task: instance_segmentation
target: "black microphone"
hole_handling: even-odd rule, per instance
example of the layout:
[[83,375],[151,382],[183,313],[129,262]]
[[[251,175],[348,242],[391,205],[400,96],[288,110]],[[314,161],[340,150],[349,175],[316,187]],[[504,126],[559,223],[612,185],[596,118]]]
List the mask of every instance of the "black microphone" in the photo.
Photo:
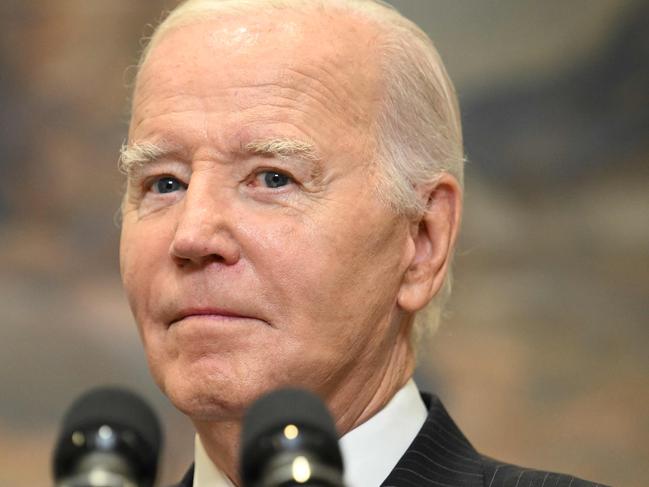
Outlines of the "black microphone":
[[270,393],[257,400],[246,412],[243,423],[241,456],[240,461],[243,487],[285,487],[306,485],[310,486],[337,487],[343,486],[343,462],[338,444],[336,428],[329,412],[321,400],[313,394],[299,389],[282,389]]
[[128,390],[111,387],[93,389],[84,394],[73,403],[65,415],[53,456],[53,470],[56,487],[153,487],[162,441],[162,433],[159,421],[154,411],[143,399]]

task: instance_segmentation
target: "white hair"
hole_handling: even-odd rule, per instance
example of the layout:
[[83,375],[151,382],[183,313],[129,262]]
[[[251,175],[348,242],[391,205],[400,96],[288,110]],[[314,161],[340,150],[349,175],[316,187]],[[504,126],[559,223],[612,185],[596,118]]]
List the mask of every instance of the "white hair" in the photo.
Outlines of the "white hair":
[[[292,9],[310,13],[327,9],[345,12],[372,21],[378,28],[381,34],[377,48],[379,66],[384,82],[384,97],[373,127],[377,146],[376,159],[382,168],[377,193],[381,199],[398,213],[419,218],[427,209],[427,203],[417,189],[433,185],[442,173],[448,173],[455,177],[459,184],[463,184],[464,155],[460,114],[455,90],[438,53],[428,36],[415,24],[401,15],[391,6],[379,0],[187,0],[170,12],[154,32],[140,59],[139,67],[144,64],[150,51],[164,34],[172,29],[220,14],[234,14],[258,12],[263,8]],[[412,335],[416,344],[425,332],[432,333],[437,329],[444,304],[450,295],[451,277],[449,272],[442,287],[424,312],[419,313]]]

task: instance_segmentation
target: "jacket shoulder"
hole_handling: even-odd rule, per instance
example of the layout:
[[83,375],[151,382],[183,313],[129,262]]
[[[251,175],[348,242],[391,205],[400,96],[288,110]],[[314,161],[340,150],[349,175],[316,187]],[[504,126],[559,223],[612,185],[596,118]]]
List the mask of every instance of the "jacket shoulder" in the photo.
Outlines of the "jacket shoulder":
[[478,452],[460,430],[437,397],[429,394],[422,394],[422,398],[428,409],[429,414],[425,423],[415,439],[383,484],[384,487],[462,486],[467,487],[605,487],[604,485],[583,480],[573,476],[521,467],[495,460]]
[[526,468],[500,462],[483,456],[484,481],[486,487],[510,487],[519,486],[542,487],[607,487],[606,485],[588,481],[569,475]]

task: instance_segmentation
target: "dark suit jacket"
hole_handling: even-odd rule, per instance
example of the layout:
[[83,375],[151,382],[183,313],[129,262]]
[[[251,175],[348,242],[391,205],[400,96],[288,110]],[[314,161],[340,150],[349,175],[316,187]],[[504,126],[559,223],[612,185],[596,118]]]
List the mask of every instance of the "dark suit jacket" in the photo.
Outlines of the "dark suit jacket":
[[[429,412],[425,423],[413,442],[380,487],[595,487],[604,485],[581,480],[572,476],[524,468],[503,463],[481,455],[474,449],[453,421],[438,398],[428,394],[421,394]],[[193,477],[193,465],[181,482],[177,487],[192,487]]]

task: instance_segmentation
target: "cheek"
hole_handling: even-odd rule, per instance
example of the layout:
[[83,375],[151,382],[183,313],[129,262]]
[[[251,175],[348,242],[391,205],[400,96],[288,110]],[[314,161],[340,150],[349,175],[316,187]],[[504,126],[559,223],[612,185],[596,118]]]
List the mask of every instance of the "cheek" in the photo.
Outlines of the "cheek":
[[147,357],[150,370],[155,382],[165,391],[165,376],[168,364],[173,361],[175,350],[170,350],[165,346],[164,337],[153,321],[152,307],[156,304],[152,301],[157,292],[156,286],[160,278],[159,274],[164,266],[164,259],[168,254],[168,242],[161,231],[160,225],[156,225],[151,221],[130,221],[125,218],[122,229],[120,245],[120,266],[123,284]]
[[156,274],[168,251],[168,240],[158,232],[159,228],[152,222],[140,221],[134,222],[129,218],[124,221],[122,229],[120,247],[120,267],[123,284],[131,307],[139,324],[141,315],[151,293]]
[[[396,295],[401,269],[400,255],[402,241],[396,236],[399,228],[378,224],[371,219],[355,218],[340,219],[340,213],[328,219],[302,221],[298,224],[286,224],[266,241],[273,247],[266,252],[267,270],[272,276],[263,276],[266,281],[274,281],[276,297],[290,312],[293,322],[311,324],[303,333],[339,333],[341,340],[355,329],[361,329],[365,321],[377,321],[389,313]],[[344,323],[351,325],[341,331]]]

